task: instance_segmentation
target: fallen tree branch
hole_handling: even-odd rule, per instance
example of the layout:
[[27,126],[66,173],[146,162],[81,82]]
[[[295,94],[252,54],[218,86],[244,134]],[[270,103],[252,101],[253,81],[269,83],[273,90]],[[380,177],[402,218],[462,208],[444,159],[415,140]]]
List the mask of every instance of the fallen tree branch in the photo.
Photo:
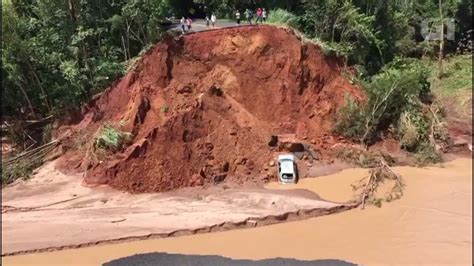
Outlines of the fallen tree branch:
[[38,154],[45,151],[49,151],[49,148],[54,149],[60,142],[60,140],[55,140],[48,143],[28,151],[22,153],[13,158],[8,159],[2,162],[2,165],[7,165],[11,164],[11,163],[28,157],[35,154]]
[[368,196],[368,189],[369,185],[372,181],[374,175],[371,172],[371,175],[369,177],[363,192],[361,201],[362,201],[361,205],[361,209],[364,209],[365,207],[365,203],[366,199]]
[[[381,199],[375,198],[376,193],[379,186],[382,183],[386,180],[394,180],[395,183],[390,192],[385,198],[387,202],[395,199],[399,199],[403,194],[404,184],[402,179],[400,175],[394,172],[385,160],[381,160],[378,167],[371,169],[367,181],[363,187],[360,200],[361,209],[364,209],[367,201],[371,200],[375,202],[380,202]],[[360,185],[363,179],[361,179],[358,186],[353,185],[353,189],[356,190],[362,188],[362,185]]]

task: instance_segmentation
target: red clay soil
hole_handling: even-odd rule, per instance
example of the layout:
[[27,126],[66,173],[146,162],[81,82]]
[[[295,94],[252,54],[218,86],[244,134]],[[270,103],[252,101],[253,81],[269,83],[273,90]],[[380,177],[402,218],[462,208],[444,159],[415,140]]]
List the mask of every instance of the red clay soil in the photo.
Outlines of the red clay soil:
[[267,26],[255,26],[223,29],[187,35],[177,40],[170,37],[157,44],[143,56],[136,68],[114,84],[88,105],[83,120],[69,131],[72,140],[86,135],[88,139],[105,122],[126,121],[125,129],[134,134],[133,143],[120,152],[110,154],[101,162],[90,162],[83,151],[71,144],[58,164],[58,168],[64,171],[85,170],[85,184],[107,184],[115,188],[135,192],[158,192],[189,186],[220,182],[224,180],[240,183],[251,180],[259,182],[266,178],[272,178],[273,169],[268,169],[268,165],[277,152],[268,146],[271,136],[279,134],[296,134],[297,138],[305,140],[321,153],[323,158],[331,152],[330,147],[338,140],[330,134],[335,113],[345,102],[345,95],[349,94],[358,99],[362,99],[362,92],[341,75],[343,64],[334,58],[326,58],[319,46],[305,43],[291,30]]

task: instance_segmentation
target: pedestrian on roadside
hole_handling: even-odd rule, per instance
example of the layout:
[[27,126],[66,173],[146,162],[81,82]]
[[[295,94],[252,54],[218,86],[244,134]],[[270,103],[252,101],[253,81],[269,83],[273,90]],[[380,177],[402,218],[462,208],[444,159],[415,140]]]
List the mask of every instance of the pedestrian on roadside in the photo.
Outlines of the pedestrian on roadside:
[[213,29],[215,27],[216,19],[216,15],[213,13],[211,16],[211,21]]
[[267,13],[264,7],[262,13],[263,22],[266,22]]
[[260,8],[257,9],[257,13],[256,24],[258,24],[259,20],[262,24],[263,22],[262,13],[262,9]]
[[248,20],[249,25],[252,25],[252,22],[253,14],[251,10],[247,9],[246,12],[247,22]]
[[189,16],[186,20],[186,23],[188,31],[190,31],[192,27],[192,21]]
[[183,16],[180,21],[182,33],[184,34],[186,32],[185,25],[185,19]]
[[240,13],[238,9],[235,15],[236,17],[237,26],[241,25],[240,24],[240,18],[241,14]]
[[206,27],[209,28],[210,24],[210,19],[208,15],[206,15]]

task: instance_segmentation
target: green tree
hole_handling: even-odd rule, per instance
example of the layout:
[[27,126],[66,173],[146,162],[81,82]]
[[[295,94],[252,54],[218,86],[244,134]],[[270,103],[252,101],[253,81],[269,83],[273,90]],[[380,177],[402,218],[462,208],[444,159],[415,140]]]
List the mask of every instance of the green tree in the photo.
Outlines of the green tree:
[[[2,46],[2,78],[3,103],[2,110],[6,116],[30,115],[40,117],[49,114],[59,114],[77,109],[81,103],[89,100],[91,96],[109,86],[125,69],[125,64],[145,47],[161,38],[163,31],[161,23],[170,10],[169,0],[135,0],[131,1],[119,0],[109,1],[93,0],[2,0],[3,31]],[[28,106],[27,111],[22,106]]]

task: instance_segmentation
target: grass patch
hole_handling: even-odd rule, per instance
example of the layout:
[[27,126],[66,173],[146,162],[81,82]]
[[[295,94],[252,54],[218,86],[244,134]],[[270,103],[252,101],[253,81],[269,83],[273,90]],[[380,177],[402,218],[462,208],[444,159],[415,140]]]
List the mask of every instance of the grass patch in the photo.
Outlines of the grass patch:
[[472,118],[472,55],[457,55],[446,59],[443,63],[443,72],[439,80],[437,76],[438,72],[438,66],[437,61],[429,60],[424,61],[431,71],[430,81],[432,85],[431,89],[442,106],[446,111],[446,113],[450,120],[462,121],[467,124],[471,124]]
[[131,143],[133,137],[132,133],[128,132],[122,130],[123,122],[116,123],[118,124],[110,123],[104,123],[101,127],[97,132],[93,138],[91,152],[90,156],[92,159],[99,160],[103,157],[108,153],[112,152],[116,152],[122,149],[127,145]]
[[277,10],[272,10],[269,13],[267,20],[267,23],[279,26],[288,26],[297,29],[299,29],[299,24],[298,17],[294,14],[285,10],[281,9],[275,9]]
[[440,79],[437,78],[438,68],[438,62],[433,60],[424,62],[430,68],[431,72],[430,83],[431,81],[433,92],[446,96],[452,96],[464,91],[472,91],[472,55],[457,55],[446,59],[443,63],[443,67],[442,74]]

